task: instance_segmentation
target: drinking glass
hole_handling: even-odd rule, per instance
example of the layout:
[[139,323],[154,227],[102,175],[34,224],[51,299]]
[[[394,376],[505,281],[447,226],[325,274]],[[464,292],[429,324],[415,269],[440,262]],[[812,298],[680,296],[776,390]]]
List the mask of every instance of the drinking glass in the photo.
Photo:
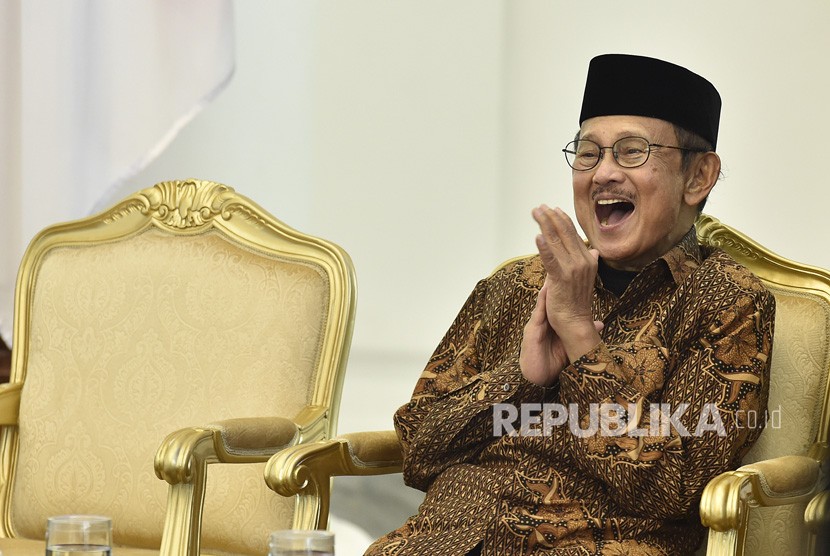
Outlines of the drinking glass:
[[269,543],[269,556],[334,556],[334,534],[328,531],[314,530],[285,530],[273,532],[270,536]]
[[112,541],[112,523],[110,518],[101,516],[81,515],[65,515],[48,518],[46,534],[46,556],[110,556]]

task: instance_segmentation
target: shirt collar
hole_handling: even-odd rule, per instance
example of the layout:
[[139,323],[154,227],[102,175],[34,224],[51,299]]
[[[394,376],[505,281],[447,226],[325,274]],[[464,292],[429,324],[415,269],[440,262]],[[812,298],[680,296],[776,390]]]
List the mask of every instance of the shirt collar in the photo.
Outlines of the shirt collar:
[[703,253],[697,239],[696,230],[693,225],[680,241],[671,249],[659,258],[658,261],[662,260],[666,265],[675,283],[680,284],[693,272],[699,267],[703,260]]
[[[640,274],[647,273],[652,274],[660,268],[667,269],[675,284],[680,284],[700,265],[705,257],[697,240],[696,228],[692,226],[679,242],[670,250],[643,269]],[[602,282],[598,274],[596,280],[597,287],[602,287]]]

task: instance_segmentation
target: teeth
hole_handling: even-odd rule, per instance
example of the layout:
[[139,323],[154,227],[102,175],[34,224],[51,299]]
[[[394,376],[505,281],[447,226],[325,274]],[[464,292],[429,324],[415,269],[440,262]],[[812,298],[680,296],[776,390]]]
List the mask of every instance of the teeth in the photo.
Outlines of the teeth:
[[[604,206],[608,206],[616,204],[625,203],[630,203],[629,201],[622,199],[600,199],[596,201],[597,205]],[[608,215],[600,221],[601,226],[608,226]]]

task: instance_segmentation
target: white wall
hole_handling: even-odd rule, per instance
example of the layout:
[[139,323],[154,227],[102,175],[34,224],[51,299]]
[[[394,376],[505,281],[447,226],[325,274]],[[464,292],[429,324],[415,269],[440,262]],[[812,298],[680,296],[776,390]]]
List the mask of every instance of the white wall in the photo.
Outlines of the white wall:
[[[127,187],[132,190],[165,179],[195,177],[228,183],[298,229],[335,240],[353,255],[359,282],[359,301],[352,360],[344,395],[341,429],[389,428],[391,411],[406,399],[421,367],[478,278],[506,257],[532,251],[535,230],[528,211],[542,201],[570,208],[570,173],[560,151],[575,133],[588,59],[602,52],[638,53],[672,60],[706,76],[717,86],[724,100],[719,147],[727,177],[716,188],[706,209],[787,257],[830,268],[823,217],[830,195],[823,171],[830,111],[827,107],[830,5],[819,0],[782,3],[705,0],[691,4],[644,0],[634,4],[603,0],[580,4],[542,0],[399,0],[299,1],[247,0],[236,4],[238,50],[237,73],[229,89],[180,135],[168,152]],[[368,403],[377,404],[375,412],[366,413]]]
[[543,200],[569,205],[570,172],[559,151],[576,130],[584,81],[589,59],[603,52],[624,52],[658,57],[683,65],[707,77],[718,88],[723,100],[718,148],[725,176],[712,193],[705,211],[742,230],[781,255],[830,269],[830,250],[825,247],[830,234],[823,225],[824,204],[830,201],[830,189],[822,183],[830,110],[826,102],[830,79],[830,33],[830,3],[817,0],[778,2],[704,0],[692,3],[643,0],[633,5],[601,0],[581,5],[541,0],[509,2],[505,81],[509,84],[505,117],[509,140],[505,149],[505,188],[518,188],[505,218],[511,219],[510,229],[522,231],[513,237],[512,249],[520,248],[521,238],[534,230],[520,209]]

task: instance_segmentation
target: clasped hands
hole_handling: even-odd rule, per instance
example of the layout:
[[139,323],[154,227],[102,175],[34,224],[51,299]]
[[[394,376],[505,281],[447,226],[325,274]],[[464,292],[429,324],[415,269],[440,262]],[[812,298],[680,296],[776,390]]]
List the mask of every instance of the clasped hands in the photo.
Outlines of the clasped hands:
[[599,333],[603,326],[601,322],[593,320],[591,309],[598,264],[598,250],[588,249],[578,233],[571,219],[559,208],[552,209],[543,205],[532,211],[534,220],[539,224],[541,232],[536,238],[536,244],[546,272],[545,282],[539,293],[535,307],[524,329],[519,362],[523,376],[532,383],[542,386],[551,386],[557,381],[560,373],[569,363],[594,349],[601,341]]

